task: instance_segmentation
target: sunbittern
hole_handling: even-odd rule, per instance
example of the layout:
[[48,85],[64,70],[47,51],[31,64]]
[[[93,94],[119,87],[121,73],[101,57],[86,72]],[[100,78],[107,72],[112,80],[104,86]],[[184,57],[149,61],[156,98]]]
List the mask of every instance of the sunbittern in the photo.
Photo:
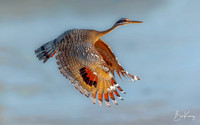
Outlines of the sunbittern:
[[43,64],[51,57],[52,57],[57,53],[56,57],[60,72],[68,79],[69,79],[72,84],[74,84],[75,88],[79,90],[81,94],[85,94],[88,98],[90,95],[93,102],[96,103],[96,94],[98,93],[99,104],[102,105],[103,95],[107,106],[111,107],[110,106],[109,100],[109,96],[115,104],[118,104],[113,93],[114,92],[117,97],[122,100],[124,99],[118,94],[116,88],[123,93],[126,93],[122,89],[117,83],[114,78],[114,70],[121,78],[120,73],[123,77],[127,76],[133,80],[140,80],[139,76],[134,76],[130,74],[126,71],[124,69],[119,63],[117,59],[113,53],[109,45],[108,45],[103,41],[99,38],[109,33],[116,28],[120,26],[129,24],[138,23],[142,23],[142,21],[136,21],[130,20],[126,18],[122,18],[116,22],[110,29],[103,31],[99,31],[87,29],[74,29],[66,31],[55,39],[43,45],[35,51],[35,53],[39,59],[39,60],[43,60]]

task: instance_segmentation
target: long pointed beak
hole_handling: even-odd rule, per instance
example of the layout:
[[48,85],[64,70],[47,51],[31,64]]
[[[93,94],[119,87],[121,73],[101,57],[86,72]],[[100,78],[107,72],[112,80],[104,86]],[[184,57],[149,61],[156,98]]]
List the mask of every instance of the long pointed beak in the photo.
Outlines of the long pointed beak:
[[143,21],[136,21],[132,20],[132,21],[129,22],[131,23],[143,23]]

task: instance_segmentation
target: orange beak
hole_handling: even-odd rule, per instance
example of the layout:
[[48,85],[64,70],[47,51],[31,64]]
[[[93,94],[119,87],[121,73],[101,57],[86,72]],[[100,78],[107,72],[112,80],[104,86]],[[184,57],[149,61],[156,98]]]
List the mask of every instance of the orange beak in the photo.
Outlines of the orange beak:
[[143,21],[132,21],[134,20],[130,21],[130,23],[143,23]]

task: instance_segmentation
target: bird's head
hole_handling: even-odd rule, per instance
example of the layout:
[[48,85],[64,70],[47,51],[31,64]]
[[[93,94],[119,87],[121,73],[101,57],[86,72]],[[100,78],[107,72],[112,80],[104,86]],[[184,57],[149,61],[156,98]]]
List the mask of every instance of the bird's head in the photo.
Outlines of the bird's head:
[[122,18],[118,20],[112,27],[107,30],[103,31],[101,31],[99,37],[103,37],[102,36],[107,34],[111,32],[113,30],[119,26],[130,24],[137,23],[144,23],[142,21],[138,21],[132,20],[126,18]]
[[129,24],[138,23],[144,23],[142,21],[138,21],[132,20],[126,18],[122,18],[118,20],[115,24],[115,26],[120,26]]

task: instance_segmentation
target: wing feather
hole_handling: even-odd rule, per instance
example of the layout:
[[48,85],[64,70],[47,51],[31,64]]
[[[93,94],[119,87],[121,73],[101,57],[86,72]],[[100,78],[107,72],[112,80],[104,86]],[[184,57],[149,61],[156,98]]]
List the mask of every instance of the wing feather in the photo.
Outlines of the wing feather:
[[123,67],[120,65],[116,58],[116,57],[112,51],[109,45],[108,45],[100,39],[95,43],[95,46],[97,50],[101,55],[105,61],[106,63],[109,67],[113,75],[114,75],[114,71],[115,69],[117,73],[120,77],[120,74],[118,74],[123,72],[121,71],[124,71]]
[[[93,52],[92,56],[96,56],[94,58],[90,56],[91,60],[86,57],[82,58],[79,54],[74,56],[70,55],[69,51],[59,51],[58,55],[56,56],[57,62],[59,66],[60,72],[75,85],[75,88],[80,91],[81,94],[86,94],[84,95],[88,97],[91,96],[92,102],[96,104],[96,96],[97,94],[98,101],[101,106],[103,103],[103,97],[108,107],[110,107],[109,98],[111,94],[111,98],[116,105],[117,103],[113,94],[110,92],[112,91],[115,93],[116,90],[111,90],[114,86],[113,82],[113,78],[109,71],[105,69],[109,69],[104,61],[101,57],[101,55],[97,55]],[[97,56],[100,57],[101,61],[94,61]],[[115,95],[119,97],[119,94]]]
[[124,69],[120,64],[117,59],[113,52],[112,51],[109,45],[108,45],[103,41],[100,39],[95,43],[95,47],[96,49],[103,58],[106,63],[111,71],[111,72],[114,76],[114,72],[115,70],[121,79],[120,73],[121,74],[123,74],[121,75],[125,77],[127,76],[133,80],[134,82],[134,80],[138,80],[141,79],[137,76],[134,76],[130,74],[126,71]]

